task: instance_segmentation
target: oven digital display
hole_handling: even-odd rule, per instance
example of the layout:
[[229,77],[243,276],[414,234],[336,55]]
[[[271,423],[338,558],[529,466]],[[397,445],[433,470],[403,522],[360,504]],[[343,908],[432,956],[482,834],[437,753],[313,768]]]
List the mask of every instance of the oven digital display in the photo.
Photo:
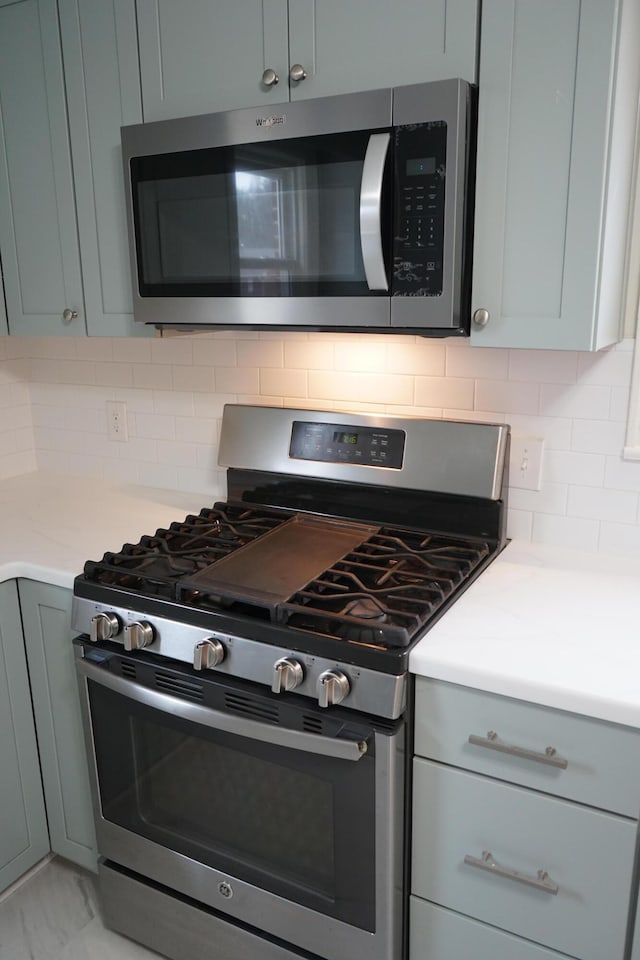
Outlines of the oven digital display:
[[308,460],[332,463],[382,467],[398,470],[402,469],[406,436],[403,430],[380,427],[359,426],[299,421],[293,423],[289,455],[293,459]]

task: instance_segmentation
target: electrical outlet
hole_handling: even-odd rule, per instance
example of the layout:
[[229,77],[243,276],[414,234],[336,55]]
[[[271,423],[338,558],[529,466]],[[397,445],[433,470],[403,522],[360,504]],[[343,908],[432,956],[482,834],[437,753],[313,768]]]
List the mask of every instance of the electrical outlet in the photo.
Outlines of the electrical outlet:
[[128,441],[127,411],[125,402],[111,401],[106,401],[107,427],[107,435],[109,440],[123,442]]
[[509,486],[532,490],[540,490],[541,486],[544,439],[539,437],[512,435],[509,470]]

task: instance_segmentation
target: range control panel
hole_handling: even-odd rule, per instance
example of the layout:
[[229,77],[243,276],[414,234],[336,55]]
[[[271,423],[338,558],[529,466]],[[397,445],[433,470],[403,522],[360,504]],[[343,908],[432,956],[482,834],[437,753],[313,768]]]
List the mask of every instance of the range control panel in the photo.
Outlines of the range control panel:
[[384,467],[395,469],[402,469],[406,436],[403,430],[374,427],[298,421],[293,422],[289,456],[294,459]]
[[397,128],[395,135],[396,177],[394,188],[393,296],[440,296],[443,291],[443,268],[446,183],[446,156],[447,124],[443,120]]

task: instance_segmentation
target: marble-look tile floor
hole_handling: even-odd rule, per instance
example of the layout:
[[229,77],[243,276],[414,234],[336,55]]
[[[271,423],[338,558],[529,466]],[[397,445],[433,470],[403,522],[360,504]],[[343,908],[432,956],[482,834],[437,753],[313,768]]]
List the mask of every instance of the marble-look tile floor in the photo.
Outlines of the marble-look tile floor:
[[97,900],[94,876],[56,857],[0,900],[0,960],[161,960],[159,955],[103,927]]

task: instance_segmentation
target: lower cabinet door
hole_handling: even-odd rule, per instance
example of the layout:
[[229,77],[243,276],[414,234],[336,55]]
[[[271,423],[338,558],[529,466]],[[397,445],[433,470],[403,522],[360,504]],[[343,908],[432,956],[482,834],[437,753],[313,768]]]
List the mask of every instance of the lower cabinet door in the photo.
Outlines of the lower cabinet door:
[[412,896],[410,906],[410,943],[409,960],[486,960],[546,960],[563,960],[566,956],[469,918],[437,906]]
[[581,960],[623,960],[634,865],[637,822],[422,759],[414,759],[414,779],[412,891],[415,895]]
[[72,594],[68,589],[27,580],[19,580],[19,590],[25,639],[40,752],[41,764],[52,850],[69,860],[91,870],[96,870],[97,857],[91,798],[72,645],[70,621]]
[[0,891],[7,887],[49,853],[49,840],[38,757],[38,748],[35,734],[17,591],[15,581],[0,584]]

